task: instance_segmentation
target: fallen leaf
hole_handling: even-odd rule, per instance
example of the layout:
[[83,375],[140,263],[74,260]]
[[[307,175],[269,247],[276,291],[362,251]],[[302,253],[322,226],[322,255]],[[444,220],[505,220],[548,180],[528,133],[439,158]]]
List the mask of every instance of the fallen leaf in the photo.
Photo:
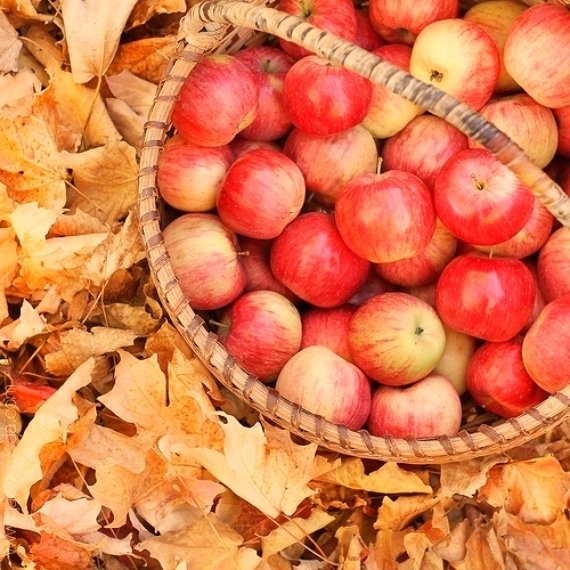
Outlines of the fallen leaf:
[[9,315],[8,308],[5,296],[5,292],[10,286],[18,271],[18,245],[16,241],[16,236],[12,228],[4,228],[0,227],[0,258],[2,261],[2,272],[0,272],[0,325]]
[[21,246],[25,249],[33,250],[44,245],[47,234],[60,213],[60,210],[44,208],[35,203],[26,203],[17,205],[13,212],[9,216],[9,220]]
[[32,17],[38,15],[36,10],[39,0],[0,0],[0,6],[5,12],[15,14],[20,14],[24,16],[28,16]]
[[343,526],[336,531],[335,536],[339,543],[338,552],[339,566],[345,570],[361,570],[363,559],[367,558],[368,552],[361,537],[359,528],[356,524],[351,526]]
[[427,496],[400,496],[393,499],[385,496],[378,511],[378,515],[373,527],[382,530],[391,530],[395,531],[404,529],[416,518],[433,508],[440,500],[438,497],[431,495]]
[[83,235],[104,233],[109,231],[109,227],[95,217],[83,211],[79,208],[75,208],[73,212],[69,211],[64,212],[57,216],[56,220],[50,229],[50,236],[55,237],[61,237]]
[[29,554],[31,560],[37,564],[36,568],[40,568],[43,570],[91,570],[96,568],[93,558],[93,549],[87,547],[74,541],[66,540],[47,532],[41,532],[39,535],[39,542],[36,542],[31,545]]
[[405,551],[404,543],[405,533],[386,530],[379,530],[376,536],[374,543],[370,545],[370,553],[368,558],[364,564],[365,570],[399,570],[400,566],[398,560]]
[[36,311],[28,301],[24,300],[21,307],[21,314],[16,320],[0,329],[0,343],[6,350],[15,350],[23,345],[27,341],[35,336],[43,333],[48,330],[46,319]]
[[464,519],[454,527],[446,538],[433,545],[433,549],[435,553],[439,555],[442,559],[452,563],[457,563],[462,561],[465,559],[466,551],[466,542],[471,532],[471,525],[467,519]]
[[32,111],[32,106],[35,95],[41,88],[41,83],[34,71],[28,67],[24,67],[14,74],[0,74],[0,113],[5,117],[13,120],[19,116],[28,116]]
[[459,565],[455,565],[454,568],[468,570],[506,570],[504,558],[494,528],[488,526],[479,526],[475,528],[465,543],[466,552],[465,557]]
[[139,0],[131,13],[126,29],[130,29],[144,24],[153,17],[160,14],[170,14],[178,12],[183,13],[187,10],[186,0]]
[[0,10],[0,73],[4,74],[12,72],[17,72],[19,68],[18,63],[18,59],[23,46],[18,36],[18,33],[11,24],[6,15]]
[[10,384],[6,392],[7,398],[16,405],[18,410],[22,413],[32,414],[36,413],[39,408],[57,389],[47,385],[42,385],[36,382],[27,381],[17,376],[12,376]]
[[490,456],[459,462],[444,464],[441,467],[441,474],[440,478],[441,488],[441,493],[446,496],[451,497],[457,494],[466,497],[473,497],[482,486],[486,483],[489,472],[495,465],[507,462],[507,457],[495,455]]
[[122,31],[137,0],[117,0],[111,3],[94,0],[61,0],[61,10],[74,82],[85,83],[95,77],[103,77],[118,48]]

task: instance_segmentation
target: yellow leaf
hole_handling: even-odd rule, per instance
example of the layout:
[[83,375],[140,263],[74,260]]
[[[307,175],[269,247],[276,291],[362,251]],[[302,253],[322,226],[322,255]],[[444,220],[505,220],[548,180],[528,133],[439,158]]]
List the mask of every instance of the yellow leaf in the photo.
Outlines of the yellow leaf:
[[378,511],[378,517],[373,527],[383,530],[401,530],[408,526],[415,518],[428,511],[438,503],[440,499],[433,496],[400,496],[393,499],[389,497],[384,498],[381,506]]
[[85,83],[94,77],[103,77],[116,52],[122,33],[131,11],[138,0],[116,0],[112,2],[102,2],[98,0],[62,0],[61,11],[74,81],[78,83]]
[[22,346],[29,339],[48,330],[46,319],[26,300],[24,300],[21,307],[20,317],[8,325],[0,328],[0,343],[5,348],[9,350],[14,350]]
[[495,465],[507,462],[507,457],[496,455],[491,456],[453,463],[445,464],[441,465],[441,493],[446,496],[451,497],[457,494],[467,497],[472,497],[486,483],[489,472]]
[[13,27],[4,13],[0,10],[0,73],[4,74],[18,71],[18,59],[23,46],[21,41],[19,40],[17,31]]
[[477,526],[467,540],[465,544],[466,548],[466,554],[461,566],[468,570],[506,570],[504,558],[495,530],[491,527],[487,526]]
[[362,567],[362,560],[367,557],[367,550],[365,547],[363,539],[361,536],[359,527],[356,525],[340,527],[335,534],[339,544],[339,566],[345,570],[360,570]]
[[57,210],[42,208],[36,203],[27,203],[17,205],[13,212],[10,214],[9,219],[21,245],[25,249],[33,250],[44,245],[47,233],[56,220],[61,211]]
[[9,288],[18,271],[18,254],[16,238],[14,231],[10,228],[4,228],[0,227],[0,258],[2,261],[2,270],[0,273],[0,324],[8,317],[8,310],[4,294],[5,290]]
[[33,99],[36,93],[41,88],[41,84],[37,76],[31,68],[24,67],[14,74],[6,74],[0,75],[0,114],[5,117],[13,120],[18,116],[31,115]]
[[160,14],[170,14],[180,12],[186,12],[187,9],[186,0],[139,0],[132,12],[128,23],[127,30],[144,24],[153,17]]
[[16,14],[20,14],[26,16],[36,16],[37,14],[36,7],[40,0],[0,0],[0,7],[8,13]]

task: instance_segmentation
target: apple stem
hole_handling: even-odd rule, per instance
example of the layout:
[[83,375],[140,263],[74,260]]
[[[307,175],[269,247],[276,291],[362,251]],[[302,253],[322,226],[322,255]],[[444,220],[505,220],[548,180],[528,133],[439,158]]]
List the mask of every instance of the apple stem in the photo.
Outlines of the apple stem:
[[381,170],[383,161],[383,157],[379,156],[378,157],[376,167],[376,174],[381,174]]
[[217,321],[213,319],[209,319],[209,324],[212,325],[216,326],[220,328],[228,329],[230,328],[228,324]]
[[250,255],[250,251],[248,250],[244,250],[246,251],[238,251],[235,253],[239,256],[248,256]]
[[436,81],[437,83],[441,82],[443,78],[443,74],[439,71],[435,70],[431,70],[430,77],[430,82]]

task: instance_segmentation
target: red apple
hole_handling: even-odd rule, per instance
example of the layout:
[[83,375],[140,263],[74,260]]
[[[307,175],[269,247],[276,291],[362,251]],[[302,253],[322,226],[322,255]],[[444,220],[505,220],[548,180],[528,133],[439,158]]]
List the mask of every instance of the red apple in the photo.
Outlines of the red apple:
[[304,176],[306,185],[308,190],[316,193],[319,201],[329,204],[333,204],[343,185],[357,175],[376,171],[378,158],[376,144],[371,134],[361,126],[356,126],[339,133],[326,136],[317,136],[308,134],[298,129],[294,129],[287,138],[283,150],[299,167]]
[[433,374],[407,387],[396,387],[380,386],[373,392],[370,416],[368,420],[368,429],[372,435],[387,437],[410,438],[418,438],[456,435],[461,426],[462,418],[462,407],[460,398],[455,389],[446,378],[438,374]]
[[490,98],[496,86],[500,68],[500,61],[498,49],[488,34],[478,24],[457,18],[452,18],[431,23],[420,32],[413,46],[410,67],[411,74],[425,82],[433,85],[476,109],[480,109]]
[[176,134],[166,142],[158,162],[157,182],[161,196],[169,205],[181,211],[188,212],[193,211],[197,212],[211,210],[215,207],[217,195],[222,181],[234,158],[231,150],[227,145],[216,147],[200,147],[187,142],[181,135]]
[[425,285],[437,279],[442,270],[455,255],[457,244],[457,238],[437,219],[434,233],[428,244],[413,257],[394,262],[375,264],[374,267],[380,276],[393,284],[405,287],[415,287]]
[[391,171],[381,174],[366,174],[354,178],[344,186],[337,199],[335,211],[335,218],[339,231],[347,245],[358,255],[374,263],[385,263],[413,257],[428,244],[434,233],[436,219],[429,190],[421,180],[414,175],[401,171]]
[[253,291],[241,295],[222,315],[218,329],[220,340],[239,365],[262,380],[267,381],[275,379],[288,360],[300,350],[302,334],[301,317],[298,310],[288,299],[273,291]]
[[308,212],[300,215],[284,229],[282,233],[274,240],[270,254],[270,266],[276,278],[302,299],[318,307],[328,308],[344,304],[358,291],[365,281],[370,267],[369,262],[361,258],[351,251],[343,241],[336,227],[332,215],[320,212]]
[[323,308],[315,308],[307,310],[302,314],[302,333],[301,348],[305,348],[308,346],[318,345],[327,347],[346,360],[352,363],[352,357],[348,345],[348,328],[351,319],[357,308],[351,305],[341,305],[343,306],[325,309]]
[[358,125],[366,115],[372,96],[372,83],[367,79],[343,67],[331,64],[327,60],[312,54],[296,62],[286,75],[284,85],[284,104],[293,124],[301,130],[309,134],[323,136],[334,134]]
[[399,386],[415,382],[430,373],[436,366],[443,353],[445,345],[445,333],[443,325],[435,311],[431,306],[418,298],[406,293],[394,292],[377,295],[359,307],[350,321],[348,335],[349,349],[355,364],[364,371],[367,376],[385,385]]
[[364,7],[356,8],[356,33],[354,43],[355,43],[364,49],[371,51],[379,47],[384,44],[384,42],[374,29],[371,23],[368,8]]
[[[316,27],[332,33],[346,40],[354,42],[356,38],[357,25],[355,8],[351,0],[279,0],[277,7],[281,11],[286,12],[304,20]],[[310,54],[307,50],[291,42],[279,38],[279,45],[284,51],[296,59],[299,59]]]
[[557,298],[546,305],[523,339],[522,352],[523,363],[527,371],[537,384],[548,393],[553,393],[566,387],[570,381],[570,295]]
[[402,291],[417,297],[427,303],[435,309],[436,303],[435,296],[436,292],[436,288],[437,282],[432,282],[423,286],[413,287],[406,287]]
[[505,43],[504,52],[504,65],[511,76],[535,101],[547,107],[556,108],[570,105],[570,60],[567,56],[570,51],[570,12],[563,6],[551,4],[540,4],[526,9],[513,23]]
[[476,23],[482,27],[489,35],[495,43],[498,49],[500,57],[500,72],[496,87],[496,92],[509,92],[520,90],[520,86],[512,78],[504,67],[504,45],[511,27],[516,18],[522,14],[527,7],[517,0],[486,0],[471,6],[463,16],[463,19]]
[[286,53],[279,49],[268,45],[254,45],[238,50],[234,56],[250,68],[257,77],[259,88],[259,102],[257,116],[250,125],[241,131],[241,136],[255,140],[273,141],[280,138],[286,134],[291,127],[291,123],[283,104],[283,87],[285,75],[294,62]]
[[434,188],[434,202],[436,213],[446,227],[458,238],[471,244],[490,245],[497,244],[511,238],[520,231],[530,218],[534,204],[534,196],[512,171],[485,149],[467,149],[456,154],[445,164],[436,180]]
[[535,300],[531,314],[527,322],[521,331],[521,334],[525,334],[536,319],[546,304],[545,300],[539,285],[537,263],[535,257],[530,257],[523,260],[525,264],[530,270],[535,282],[536,292]]
[[[361,124],[376,138],[387,138],[399,132],[415,117],[424,112],[422,108],[394,93],[385,86],[374,84],[371,103]],[[380,47],[372,52],[405,71],[409,71],[409,65],[411,53],[411,47],[404,44],[390,44]]]
[[280,234],[284,227],[298,215],[303,205],[305,197],[305,185],[302,173],[296,164],[283,153],[268,149],[257,149],[244,154],[231,165],[223,181],[217,197],[217,209],[221,220],[231,230],[243,235],[259,239],[270,239]]
[[372,25],[385,40],[391,43],[404,43],[412,45],[421,30],[434,21],[458,17],[458,0],[370,0],[370,16]]
[[191,143],[201,146],[221,146],[229,143],[236,134],[251,124],[256,117],[258,109],[259,87],[257,77],[249,68],[232,55],[221,54],[202,56],[183,85],[174,105],[172,113],[172,123],[181,135]]
[[[481,108],[480,113],[498,128],[506,134],[525,151],[537,166],[543,168],[550,163],[556,153],[558,142],[558,128],[552,111],[536,102],[524,92],[513,95],[491,100]],[[470,138],[469,146],[473,148],[483,148],[483,146]]]
[[557,153],[563,157],[570,158],[570,105],[568,105],[560,108],[552,109],[558,125],[558,133],[559,135]]
[[301,350],[290,359],[280,372],[275,386],[280,395],[314,413],[336,424],[344,425],[350,429],[358,429],[363,426],[370,412],[371,390],[369,381],[360,369],[324,346],[310,346]]
[[170,223],[163,231],[164,243],[169,255],[172,267],[182,289],[190,304],[194,309],[211,310],[221,308],[236,299],[243,291],[246,281],[246,276],[237,251],[237,240],[235,234],[223,225],[216,215],[205,213],[189,213],[181,216]]
[[525,369],[522,358],[522,339],[517,338],[509,341],[496,343],[490,342],[485,343],[476,351],[471,360],[467,372],[467,388],[476,403],[488,411],[503,417],[511,418],[519,415],[538,404],[549,395],[535,383]]
[[486,257],[482,254],[468,253],[454,258],[443,270],[438,280],[436,288],[436,308],[442,321],[450,328],[481,339],[496,342],[508,341],[520,332],[530,317],[535,300],[536,288],[533,276],[527,266],[519,259]]
[[460,151],[467,148],[468,144],[466,135],[446,121],[433,115],[425,114],[415,118],[405,126],[402,130],[385,141],[381,153],[383,170],[402,170],[416,175],[432,190],[436,179],[441,169],[448,160]]
[[375,270],[371,269],[363,285],[348,301],[349,305],[359,306],[374,296],[386,292],[393,292],[397,290],[396,286],[382,278]]
[[241,236],[239,239],[239,246],[242,263],[246,276],[246,282],[245,291],[250,291],[267,290],[276,292],[293,302],[298,301],[298,297],[286,287],[274,276],[270,266],[269,256],[272,240],[258,240]]
[[259,149],[268,149],[280,152],[281,150],[280,146],[273,141],[257,141],[244,138],[240,136],[236,136],[228,145],[232,151],[235,159],[239,158],[244,153]]
[[538,261],[538,280],[540,288],[547,302],[551,301],[559,297],[570,294],[570,228],[565,227],[561,227],[554,232],[548,239],[539,252]]

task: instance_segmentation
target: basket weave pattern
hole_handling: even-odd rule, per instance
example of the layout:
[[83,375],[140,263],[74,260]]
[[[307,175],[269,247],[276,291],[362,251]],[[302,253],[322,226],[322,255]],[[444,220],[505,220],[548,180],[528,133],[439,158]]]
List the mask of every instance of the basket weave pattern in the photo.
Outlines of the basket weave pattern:
[[179,91],[195,64],[197,53],[233,53],[243,47],[262,42],[265,36],[252,30],[269,33],[297,43],[334,63],[344,66],[388,88],[450,122],[466,134],[484,145],[517,174],[543,204],[566,226],[570,226],[570,201],[564,192],[505,135],[464,104],[361,49],[272,8],[276,1],[233,2],[217,0],[197,5],[182,20],[179,50],[173,58],[160,84],[146,124],[139,173],[139,207],[140,231],[159,296],[169,316],[185,340],[221,383],[264,416],[306,440],[316,442],[328,449],[355,456],[417,464],[453,462],[500,452],[539,436],[568,417],[570,406],[570,387],[549,397],[539,405],[518,417],[493,424],[476,422],[453,437],[446,436],[429,439],[407,439],[371,436],[365,429],[358,432],[333,424],[289,401],[242,369],[219,342],[215,334],[207,330],[204,319],[195,313],[182,292],[172,268],[162,235],[160,201],[156,178],[160,154],[171,132],[170,116]]

